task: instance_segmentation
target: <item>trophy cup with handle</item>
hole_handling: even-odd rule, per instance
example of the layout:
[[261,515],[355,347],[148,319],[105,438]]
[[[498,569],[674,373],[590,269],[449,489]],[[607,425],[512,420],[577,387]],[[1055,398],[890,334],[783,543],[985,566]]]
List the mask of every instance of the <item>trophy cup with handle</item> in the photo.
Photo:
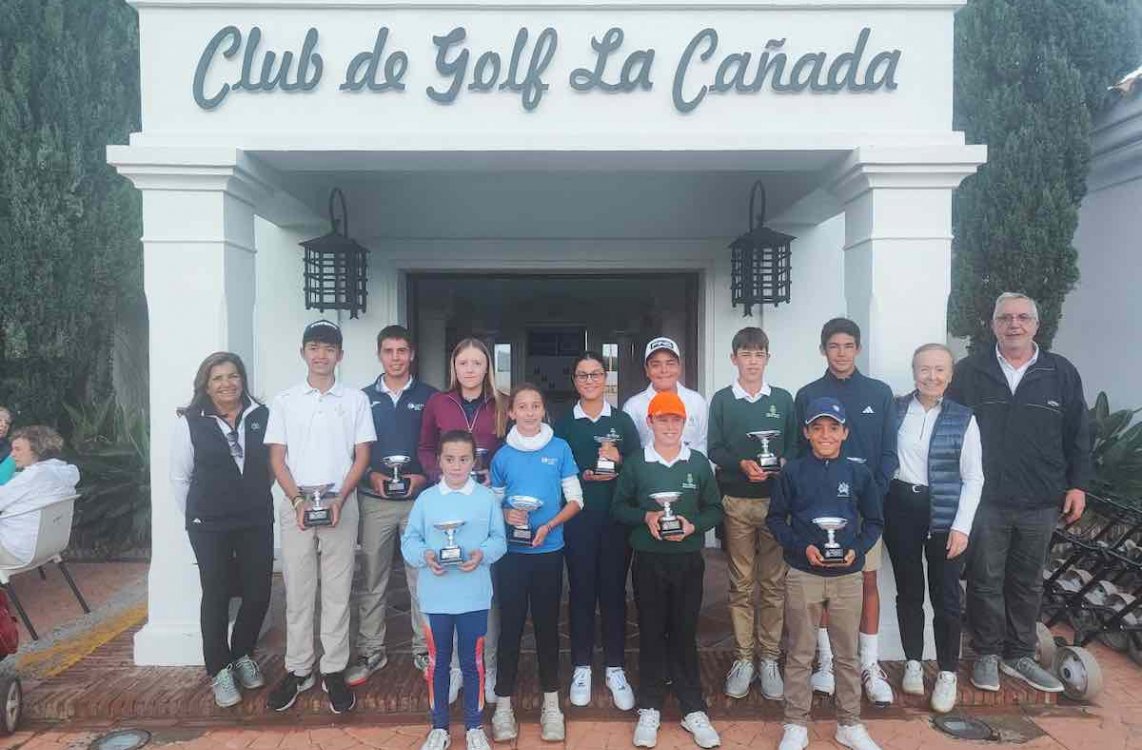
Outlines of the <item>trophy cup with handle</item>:
[[[509,530],[508,542],[514,544],[525,546],[530,546],[534,538],[534,533],[530,526],[530,517],[526,525],[518,526],[511,526]],[[515,495],[508,499],[509,506],[514,509],[523,511],[529,515],[544,505],[541,499],[529,496]]]
[[[593,473],[597,475],[609,476],[616,474],[616,462],[601,455],[597,457],[595,466]],[[617,446],[622,440],[621,436],[613,433],[607,435],[595,436],[594,439],[601,447],[609,445]]]
[[391,477],[383,480],[383,487],[386,495],[393,499],[402,499],[408,496],[410,488],[408,480],[401,475],[401,470],[411,462],[411,457],[402,455],[391,455],[383,458],[383,463],[391,472]]
[[650,493],[650,498],[663,508],[663,514],[658,521],[659,535],[665,538],[681,536],[684,532],[681,520],[674,514],[672,505],[680,499],[682,492],[672,491]]
[[450,520],[435,523],[434,527],[444,533],[447,537],[445,545],[437,550],[436,555],[437,562],[443,566],[452,566],[459,565],[463,560],[461,548],[455,541],[455,532],[466,523],[462,520]]
[[835,539],[835,534],[847,527],[847,519],[839,517],[817,517],[811,521],[827,534],[827,540],[821,549],[821,554],[825,565],[845,565],[846,552]]
[[770,441],[775,440],[782,435],[781,430],[761,430],[747,433],[748,437],[760,443],[760,449],[756,457],[759,466],[763,471],[775,473],[781,470],[779,456],[772,451]]
[[312,528],[332,525],[332,512],[331,508],[322,504],[322,500],[334,496],[330,491],[334,485],[330,483],[299,486],[298,489],[301,494],[309,498],[310,506],[303,512],[303,522],[305,527]]

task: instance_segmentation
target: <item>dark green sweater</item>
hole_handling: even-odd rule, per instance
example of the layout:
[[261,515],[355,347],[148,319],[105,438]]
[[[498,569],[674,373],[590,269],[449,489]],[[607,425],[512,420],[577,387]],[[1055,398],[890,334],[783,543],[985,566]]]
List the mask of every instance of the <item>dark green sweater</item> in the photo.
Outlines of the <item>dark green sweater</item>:
[[760,442],[748,437],[747,432],[766,430],[781,431],[781,436],[770,441],[770,450],[780,458],[791,459],[795,457],[799,432],[792,395],[784,389],[771,386],[771,393],[753,403],[735,397],[731,385],[716,392],[710,402],[708,437],[709,458],[718,466],[718,483],[724,494],[736,497],[770,498],[772,479],[762,483],[750,482],[740,469],[740,460],[756,460],[761,447]]
[[[721,522],[723,515],[720,497],[708,459],[700,452],[691,449],[688,460],[677,460],[670,468],[656,461],[648,462],[643,451],[631,455],[618,479],[612,507],[612,515],[616,520],[633,527],[630,534],[630,546],[637,551],[675,554],[700,551],[704,543],[704,533]],[[650,493],[676,491],[682,493],[679,501],[672,506],[675,515],[684,516],[695,528],[695,532],[680,541],[661,541],[653,538],[645,522],[645,513],[663,509],[650,498]]]
[[[600,444],[593,438],[597,436],[610,436],[617,435],[622,439],[616,444],[624,460],[615,469],[621,474],[625,463],[631,455],[641,452],[639,435],[629,415],[617,408],[612,408],[610,416],[601,416],[595,423],[586,418],[575,419],[573,411],[567,413],[554,427],[555,435],[566,441],[570,446],[576,463],[581,471],[594,470]],[[608,481],[581,481],[585,509],[609,512],[617,479]]]

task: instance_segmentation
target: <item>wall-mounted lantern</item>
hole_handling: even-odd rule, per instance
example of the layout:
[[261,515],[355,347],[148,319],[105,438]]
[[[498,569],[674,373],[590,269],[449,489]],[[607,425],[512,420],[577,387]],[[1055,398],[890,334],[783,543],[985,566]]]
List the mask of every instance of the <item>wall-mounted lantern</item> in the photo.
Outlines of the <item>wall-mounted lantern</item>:
[[[328,211],[332,230],[325,235],[299,243],[304,249],[304,289],[306,309],[329,310],[348,310],[351,318],[357,318],[359,312],[365,312],[367,300],[367,262],[368,250],[349,237],[347,206],[340,188],[333,188],[330,194]],[[342,218],[340,222],[334,218],[335,200],[339,200]]]
[[[749,230],[731,243],[731,285],[732,303],[735,307],[739,304],[744,305],[744,317],[752,315],[752,305],[770,303],[775,306],[790,301],[791,243],[796,237],[776,231],[764,226],[766,203],[764,186],[759,179],[751,188],[749,207]],[[760,192],[761,211],[755,214],[755,201]]]

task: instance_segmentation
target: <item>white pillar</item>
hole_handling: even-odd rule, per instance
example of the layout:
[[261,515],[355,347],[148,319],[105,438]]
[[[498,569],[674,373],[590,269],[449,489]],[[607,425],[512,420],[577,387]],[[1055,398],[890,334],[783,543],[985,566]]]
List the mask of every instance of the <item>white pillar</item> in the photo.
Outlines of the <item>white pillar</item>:
[[203,661],[199,629],[199,580],[181,514],[173,504],[168,476],[170,435],[176,408],[189,402],[195,370],[206,355],[216,351],[233,351],[252,364],[255,350],[254,329],[255,280],[254,197],[264,186],[241,166],[238,153],[213,151],[205,157],[183,159],[173,165],[127,147],[111,147],[108,160],[135,183],[143,195],[145,287],[149,313],[152,528],[152,553],[148,581],[148,622],[135,637],[135,663],[141,665],[201,665]]
[[831,190],[844,204],[845,226],[844,263],[845,294],[848,316],[860,325],[864,337],[860,366],[865,373],[888,382],[895,392],[905,392],[911,387],[910,354],[922,343],[947,341],[946,308],[950,291],[951,199],[954,188],[986,160],[986,146],[953,146],[904,148],[864,147],[854,150],[834,175]]

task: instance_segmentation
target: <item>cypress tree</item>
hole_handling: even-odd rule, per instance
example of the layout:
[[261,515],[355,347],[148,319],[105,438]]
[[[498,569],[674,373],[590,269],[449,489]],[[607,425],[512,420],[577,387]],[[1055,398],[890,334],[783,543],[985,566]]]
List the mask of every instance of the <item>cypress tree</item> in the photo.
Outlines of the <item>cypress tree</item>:
[[972,0],[957,14],[955,30],[955,121],[970,142],[988,144],[988,163],[962,184],[956,194],[953,211],[954,236],[949,326],[954,335],[969,337],[972,347],[994,343],[990,322],[995,297],[1005,291],[1020,291],[1038,300],[1041,320],[1038,342],[1048,348],[1057,329],[1065,296],[1078,281],[1077,253],[1072,243],[1090,161],[1091,119],[1107,101],[1107,87],[1137,65],[1142,49],[1142,5],[1136,0]]

